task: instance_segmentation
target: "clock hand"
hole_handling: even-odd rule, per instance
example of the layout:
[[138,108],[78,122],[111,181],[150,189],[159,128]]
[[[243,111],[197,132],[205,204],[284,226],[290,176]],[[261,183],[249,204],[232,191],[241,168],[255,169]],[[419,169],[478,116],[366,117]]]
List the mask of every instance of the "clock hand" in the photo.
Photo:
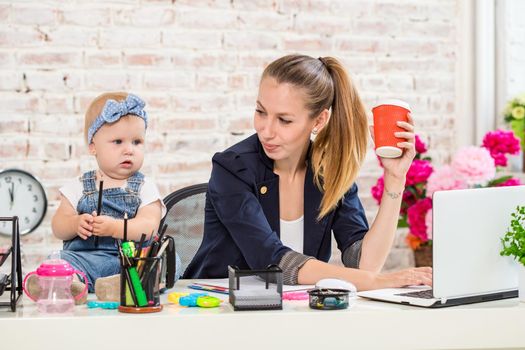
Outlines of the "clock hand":
[[10,202],[10,210],[11,210],[13,205],[14,199],[14,183],[11,183],[11,188],[9,188]]
[[11,183],[11,188],[9,188],[10,199],[12,203],[14,200],[14,183]]

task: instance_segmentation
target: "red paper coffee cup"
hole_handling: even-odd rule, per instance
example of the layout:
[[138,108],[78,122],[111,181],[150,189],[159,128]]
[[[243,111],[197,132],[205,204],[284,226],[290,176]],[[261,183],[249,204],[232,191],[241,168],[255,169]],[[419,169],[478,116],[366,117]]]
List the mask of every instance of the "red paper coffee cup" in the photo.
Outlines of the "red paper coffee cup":
[[406,130],[396,125],[398,121],[403,121],[407,122],[408,118],[407,114],[411,111],[409,104],[401,100],[394,99],[390,99],[379,102],[377,106],[372,109],[374,122],[375,153],[379,156],[385,158],[396,158],[401,156],[404,150],[397,146],[397,143],[405,141],[405,139],[395,137],[395,132],[401,132]]

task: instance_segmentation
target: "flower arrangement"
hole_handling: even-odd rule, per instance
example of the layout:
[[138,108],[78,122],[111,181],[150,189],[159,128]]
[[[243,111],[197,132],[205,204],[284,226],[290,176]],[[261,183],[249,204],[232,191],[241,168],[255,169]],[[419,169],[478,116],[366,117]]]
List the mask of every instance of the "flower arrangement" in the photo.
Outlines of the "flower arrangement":
[[[453,157],[451,163],[434,170],[431,164],[431,159],[424,156],[428,148],[416,134],[416,156],[407,174],[406,184],[398,223],[398,227],[409,227],[409,233],[406,239],[407,244],[415,251],[425,245],[430,245],[432,241],[432,194],[436,191],[482,187],[509,186],[521,185],[520,180],[511,176],[496,176],[503,166],[507,166],[507,154],[516,154],[520,151],[519,141],[511,131],[499,130],[485,134],[482,147],[471,146],[460,149]],[[371,191],[375,200],[380,203],[384,185],[383,177],[380,177]]]
[[521,146],[524,147],[525,145],[525,93],[522,93],[508,102],[504,112],[504,117],[505,121],[509,124],[514,133],[521,141]]

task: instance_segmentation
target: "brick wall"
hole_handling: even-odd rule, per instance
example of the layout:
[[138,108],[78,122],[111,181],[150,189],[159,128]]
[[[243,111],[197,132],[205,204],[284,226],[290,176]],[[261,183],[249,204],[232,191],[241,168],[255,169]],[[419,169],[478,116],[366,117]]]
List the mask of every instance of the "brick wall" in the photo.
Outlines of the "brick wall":
[[[151,119],[144,172],[155,177],[163,195],[183,186],[208,180],[211,155],[251,133],[251,123],[259,76],[266,64],[283,54],[297,52],[315,56],[334,55],[342,60],[355,80],[368,107],[381,98],[403,98],[412,105],[419,133],[430,143],[431,155],[438,159],[446,157],[455,140],[456,98],[456,58],[458,51],[459,1],[429,1],[263,0],[115,0],[76,2],[27,0],[18,2],[0,1],[0,168],[16,167],[25,169],[39,176],[46,188],[50,205],[46,219],[36,232],[23,238],[23,246],[26,272],[53,249],[61,248],[60,242],[51,236],[50,221],[58,203],[58,189],[64,181],[94,167],[96,163],[87,153],[82,137],[83,113],[91,98],[103,91],[112,90],[132,91],[146,99]],[[380,173],[375,158],[370,152],[359,179],[361,197],[371,220],[377,208],[368,191]],[[394,259],[390,267],[399,265]]]

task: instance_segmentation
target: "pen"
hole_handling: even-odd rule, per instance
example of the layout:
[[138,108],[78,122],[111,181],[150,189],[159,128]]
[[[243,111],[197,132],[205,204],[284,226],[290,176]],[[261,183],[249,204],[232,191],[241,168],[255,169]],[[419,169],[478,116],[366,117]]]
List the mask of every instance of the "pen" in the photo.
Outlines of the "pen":
[[160,257],[169,244],[169,240],[166,240],[162,245],[161,247],[156,254],[156,257]]
[[227,291],[230,289],[228,287],[224,287],[213,285],[207,284],[196,282],[193,283],[193,284],[201,286],[214,288]]
[[195,284],[192,284],[188,286],[188,288],[197,290],[201,290],[213,292],[223,294],[229,294],[229,290],[228,289],[212,287],[203,286]]
[[139,258],[142,250],[142,247],[144,243],[146,236],[146,234],[142,233],[140,240],[138,244],[138,248],[137,248],[135,256],[137,258]]
[[[97,216],[100,216],[101,212],[102,203],[103,187],[103,180],[100,180],[99,185],[98,203],[97,208]],[[95,235],[94,242],[95,247],[98,247],[99,243],[99,237]]]
[[160,232],[158,238],[158,240],[160,243],[167,229],[168,225],[166,224],[164,224]]

